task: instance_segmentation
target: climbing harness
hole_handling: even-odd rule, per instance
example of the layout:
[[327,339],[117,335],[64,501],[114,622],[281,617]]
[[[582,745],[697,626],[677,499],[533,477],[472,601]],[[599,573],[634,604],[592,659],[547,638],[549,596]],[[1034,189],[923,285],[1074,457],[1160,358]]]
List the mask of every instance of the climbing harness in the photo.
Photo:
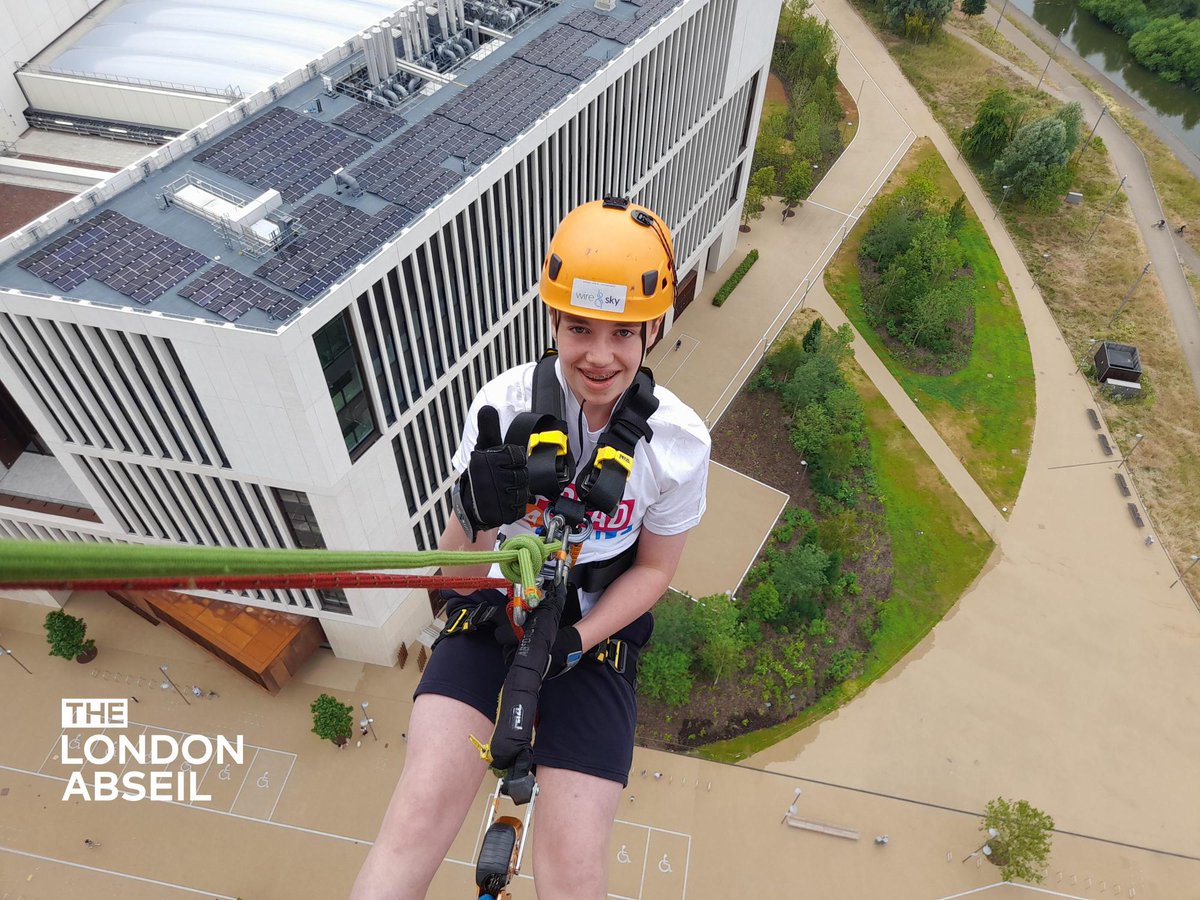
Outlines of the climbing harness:
[[[491,630],[502,644],[518,641],[499,696],[494,731],[486,744],[471,736],[484,761],[502,774],[490,802],[491,817],[476,864],[476,882],[480,899],[507,900],[509,882],[519,871],[538,789],[533,773],[533,737],[540,691],[570,589],[602,590],[634,563],[636,544],[615,558],[591,565],[575,565],[582,547],[592,534],[591,513],[614,514],[623,496],[638,442],[654,436],[648,421],[658,407],[652,375],[643,368],[618,403],[586,466],[576,474],[568,440],[562,389],[555,372],[556,352],[550,349],[534,368],[532,411],[515,417],[505,440],[528,448],[531,494],[553,498],[543,517],[542,540],[556,542],[561,548],[550,553],[533,590],[515,584],[505,617],[500,617],[497,606],[477,599],[476,606],[452,609],[440,640],[447,637]],[[588,654],[632,683],[636,676],[637,649],[623,640],[608,638]],[[527,806],[522,818],[501,814],[501,796],[507,796],[515,806]],[[532,535],[518,535],[503,542],[505,546]],[[571,475],[575,475],[575,491],[568,490]]]

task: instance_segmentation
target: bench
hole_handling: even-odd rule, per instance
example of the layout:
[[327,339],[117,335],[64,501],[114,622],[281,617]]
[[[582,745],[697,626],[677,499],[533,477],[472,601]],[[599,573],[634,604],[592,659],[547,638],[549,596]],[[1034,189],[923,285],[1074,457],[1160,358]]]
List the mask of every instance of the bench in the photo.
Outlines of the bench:
[[1135,503],[1131,502],[1126,505],[1135,524],[1138,528],[1144,527],[1144,523],[1138,507]]
[[1097,436],[1103,452],[1107,456],[1113,456],[1113,449],[1106,435],[1102,433]]
[[859,840],[859,834],[857,830],[841,826],[827,824],[789,816],[785,819],[789,826],[852,840]]
[[1118,487],[1124,497],[1131,497],[1131,491],[1125,478],[1119,471],[1115,476]]
[[1087,412],[1088,417],[1094,429],[1100,430],[1102,426],[1095,409],[1089,408]]

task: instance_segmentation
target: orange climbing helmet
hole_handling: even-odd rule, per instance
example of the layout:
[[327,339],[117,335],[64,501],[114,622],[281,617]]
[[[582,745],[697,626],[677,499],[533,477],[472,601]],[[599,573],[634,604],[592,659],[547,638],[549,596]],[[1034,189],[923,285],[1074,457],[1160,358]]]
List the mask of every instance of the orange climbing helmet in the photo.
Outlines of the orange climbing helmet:
[[580,205],[566,215],[552,238],[538,287],[543,302],[553,310],[586,318],[633,323],[650,322],[663,316],[673,306],[676,284],[675,260],[670,231],[664,220],[648,209],[623,199],[610,197]]

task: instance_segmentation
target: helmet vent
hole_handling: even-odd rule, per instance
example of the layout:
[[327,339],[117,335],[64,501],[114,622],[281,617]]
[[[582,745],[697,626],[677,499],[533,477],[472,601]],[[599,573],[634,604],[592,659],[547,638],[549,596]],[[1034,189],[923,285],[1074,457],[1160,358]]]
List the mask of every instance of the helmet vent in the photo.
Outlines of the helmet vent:
[[557,254],[551,254],[548,264],[548,275],[551,280],[556,280],[561,269],[563,261]]
[[658,279],[658,270],[651,270],[644,273],[642,277],[642,290],[644,295],[649,296],[653,295],[656,291]]

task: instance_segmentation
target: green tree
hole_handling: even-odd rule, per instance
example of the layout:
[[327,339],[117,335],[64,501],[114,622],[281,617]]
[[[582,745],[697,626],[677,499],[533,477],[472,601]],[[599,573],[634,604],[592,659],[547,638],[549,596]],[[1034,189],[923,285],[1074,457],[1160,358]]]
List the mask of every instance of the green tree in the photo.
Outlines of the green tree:
[[789,434],[794,449],[812,466],[818,460],[824,459],[827,449],[835,434],[829,415],[823,404],[814,400],[795,412]]
[[786,408],[794,414],[813,403],[820,404],[832,386],[836,377],[837,365],[836,359],[820,353],[810,355],[803,365],[797,367],[780,392]]
[[1142,29],[1150,19],[1149,12],[1143,0],[1081,0],[1080,5],[1102,21],[1111,26],[1118,34],[1131,35]]
[[1131,51],[1137,60],[1169,82],[1184,84],[1191,87],[1200,87],[1200,19],[1185,20],[1176,14],[1167,17],[1151,20],[1145,27],[1130,38],[1129,45]]
[[350,705],[342,703],[330,694],[322,693],[310,705],[310,710],[313,716],[313,726],[311,730],[321,738],[339,744],[343,743],[352,735],[352,715],[353,709]]
[[812,171],[807,160],[797,160],[785,176],[781,188],[781,195],[786,207],[790,209],[802,203],[812,190]]
[[962,148],[965,155],[979,162],[992,162],[1009,146],[1021,124],[1025,113],[1029,106],[1028,102],[1007,90],[999,89],[988,94],[977,109],[975,122],[962,133]]
[[746,609],[748,617],[754,621],[774,622],[783,614],[784,607],[778,591],[774,584],[770,580],[761,583],[752,590],[746,602]]
[[946,220],[948,233],[952,236],[957,236],[967,221],[967,217],[965,195],[960,195],[948,212]]
[[998,183],[1008,184],[1017,195],[1030,200],[1045,200],[1048,194],[1055,192],[1062,184],[1071,144],[1067,127],[1061,119],[1055,116],[1047,116],[1023,126],[993,166],[993,176]]
[[972,306],[975,298],[975,286],[969,279],[962,278],[950,281],[926,293],[914,307],[899,336],[904,343],[911,347],[921,347],[936,353],[945,353],[953,349],[953,331],[962,322],[967,309]]
[[790,87],[809,84],[821,77],[836,81],[837,45],[832,29],[827,23],[806,14],[810,4],[805,0],[788,0],[781,10],[776,33],[776,45],[771,67]]
[[44,627],[50,648],[49,655],[71,660],[93,652],[95,648],[95,641],[86,637],[86,621],[59,610],[53,610],[45,616]]
[[987,9],[987,0],[962,0],[962,9],[963,13],[969,16],[976,16],[984,13]]
[[[989,859],[1001,868],[1004,881],[1019,879],[1035,883],[1043,881],[1043,871],[1051,846],[1050,832],[1054,829],[1054,821],[1050,816],[1023,800],[1013,801],[998,797],[986,805],[980,829],[989,836],[987,843],[993,851]],[[996,837],[990,837],[990,828],[997,832]]]
[[910,30],[914,21],[922,22],[931,29],[939,27],[948,17],[952,9],[952,0],[883,0],[883,8],[886,19],[892,28]]
[[696,605],[696,612],[699,625],[699,644],[697,656],[703,669],[713,676],[714,681],[740,665],[745,644],[741,635],[739,609],[727,594],[721,593],[702,598]]
[[676,708],[689,703],[693,680],[690,670],[692,656],[683,650],[670,648],[652,643],[639,659],[638,672],[638,689],[646,695]]
[[695,646],[699,632],[699,624],[694,611],[695,604],[691,599],[672,596],[661,601],[654,607],[655,625],[651,641],[654,645],[671,649],[678,649],[690,654]]
[[806,353],[815,353],[819,347],[823,321],[819,318],[815,318],[802,339],[802,347]]
[[[812,604],[827,585],[826,571],[830,556],[816,544],[801,544],[783,555],[773,570],[773,580],[781,598],[790,608]],[[813,613],[805,618],[815,618],[816,609]]]
[[776,176],[774,168],[769,166],[752,173],[750,177],[743,205],[742,219],[744,226],[761,217],[765,208],[765,197],[774,193]]

